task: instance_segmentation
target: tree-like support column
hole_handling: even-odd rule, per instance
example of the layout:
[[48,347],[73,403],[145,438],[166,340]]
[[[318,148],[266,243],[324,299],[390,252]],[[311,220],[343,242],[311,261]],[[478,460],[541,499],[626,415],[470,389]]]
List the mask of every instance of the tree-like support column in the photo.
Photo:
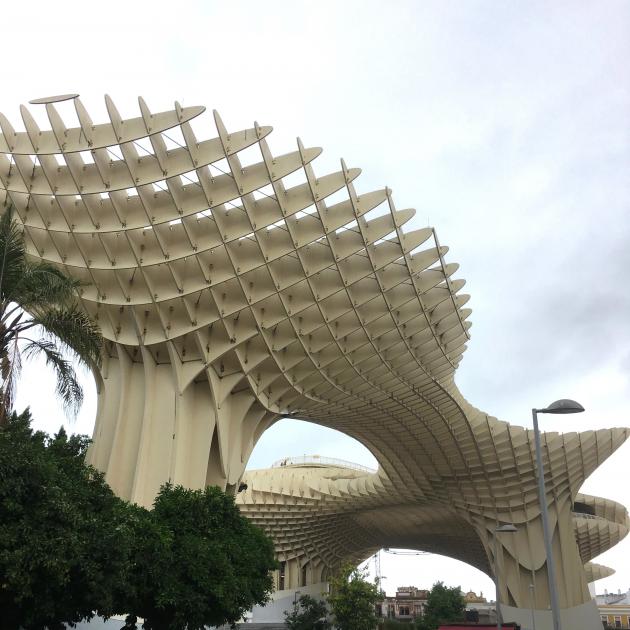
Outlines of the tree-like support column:
[[[486,548],[492,569],[493,579],[498,582],[499,600],[504,621],[516,621],[529,628],[531,624],[532,608],[538,618],[537,628],[552,628],[549,585],[546,554],[542,544],[543,534],[541,516],[537,515],[524,522],[513,522],[517,529],[514,533],[496,532],[497,522],[488,519],[480,534]],[[560,608],[566,611],[580,609],[580,615],[590,615],[596,622],[599,618],[588,589],[585,561],[581,556],[575,532],[576,526],[570,498],[568,494],[560,500],[552,501],[549,506],[549,517],[554,558],[556,568]],[[615,524],[602,519],[601,526],[606,529],[615,528]],[[563,617],[570,618],[572,613],[565,612]]]
[[224,380],[216,376],[212,368],[205,368],[199,363],[197,376],[181,387],[177,370],[171,362],[157,363],[147,349],[141,349],[140,360],[131,360],[128,348],[115,343],[98,376],[98,410],[92,445],[87,460],[104,473],[108,482],[119,496],[149,507],[161,485],[167,481],[196,489],[215,484],[224,490],[232,491],[237,487],[256,439],[278,417],[260,406],[248,389],[237,392],[226,390]]
[[[611,573],[606,568],[591,564],[590,560],[618,542],[628,533],[629,523],[626,509],[614,501],[580,494],[573,500],[569,492],[564,492],[549,500],[548,509],[561,618],[564,627],[599,627],[599,615],[588,589],[588,582]],[[550,609],[550,596],[546,553],[541,541],[543,537],[542,521],[539,514],[522,523],[514,519],[517,530],[513,533],[496,533],[497,522],[489,520],[478,530],[486,548],[495,579],[499,578],[500,603],[505,621],[515,621],[527,628],[531,627],[532,609],[538,629],[551,629],[553,625]]]

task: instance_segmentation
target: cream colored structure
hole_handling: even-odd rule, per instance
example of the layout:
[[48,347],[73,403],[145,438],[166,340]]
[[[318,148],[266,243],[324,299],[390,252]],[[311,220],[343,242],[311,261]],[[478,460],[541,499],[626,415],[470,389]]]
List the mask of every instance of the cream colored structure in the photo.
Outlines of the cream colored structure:
[[[369,472],[343,461],[324,461],[317,456],[282,460],[268,470],[246,471],[244,481],[248,487],[237,499],[246,515],[273,535],[282,565],[283,580],[276,583],[277,587],[296,589],[314,582],[326,582],[332,570],[344,562],[359,562],[383,547],[414,548],[449,556],[467,562],[490,575],[494,573],[493,543],[489,519],[456,506],[409,500],[382,471]],[[568,627],[598,628],[599,618],[588,594],[584,594],[580,606],[576,597],[585,584],[611,575],[615,571],[590,560],[613,546],[627,534],[630,523],[626,509],[614,501],[577,493],[558,523],[557,513],[553,515],[559,559],[564,578],[560,590],[566,601],[574,593],[574,614],[567,617]],[[540,611],[537,627],[551,627],[551,621],[543,611],[548,605],[546,573],[535,567],[545,567],[541,528],[538,519],[524,522],[522,510],[511,509],[498,522],[516,522],[518,534],[500,536],[501,590],[505,619],[518,621],[526,628],[531,628],[531,604]],[[576,620],[589,617],[593,625],[575,626]],[[528,588],[534,583],[533,602]]]
[[[21,107],[23,130],[17,130],[0,114],[0,183],[24,227],[29,253],[58,265],[85,284],[81,303],[99,322],[107,342],[98,381],[99,403],[90,461],[105,472],[108,481],[119,495],[148,506],[164,480],[197,488],[212,484],[235,490],[258,437],[281,416],[302,418],[341,430],[364,443],[380,461],[379,473],[368,474],[287,468],[249,474],[242,507],[273,534],[291,575],[307,562],[307,581],[319,580],[344,559],[360,559],[381,545],[422,548],[457,556],[491,573],[502,563],[502,600],[509,606],[529,608],[529,582],[536,584],[536,605],[543,610],[549,601],[530,431],[503,423],[472,407],[457,390],[453,377],[468,341],[468,299],[432,228],[402,232],[414,210],[396,210],[389,189],[358,193],[353,184],[361,171],[342,162],[338,172],[316,176],[312,163],[322,150],[298,144],[294,152],[274,157],[266,142],[270,126],[229,132],[215,111],[216,138],[199,141],[191,123],[205,108],[176,106],[171,112],[153,113],[141,98],[137,117],[124,120],[109,97],[105,97],[109,121],[95,125],[76,94],[34,101],[48,117],[42,129],[27,107]],[[575,609],[589,601],[584,563],[627,533],[626,509],[611,502],[590,498],[600,519],[580,519],[571,509],[583,480],[628,437],[626,428],[542,436],[562,608]],[[500,538],[498,558],[493,555],[493,531],[499,523],[516,523],[518,533]]]

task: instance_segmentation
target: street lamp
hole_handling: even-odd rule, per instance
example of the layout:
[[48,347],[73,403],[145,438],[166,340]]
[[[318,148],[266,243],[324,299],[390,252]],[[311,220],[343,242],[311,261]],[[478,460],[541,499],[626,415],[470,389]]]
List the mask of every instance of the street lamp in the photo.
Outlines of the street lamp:
[[532,623],[532,630],[536,630],[535,616],[534,605],[534,599],[535,595],[534,588],[535,590],[534,584],[530,584],[529,586],[530,594],[530,604]]
[[500,608],[500,587],[499,568],[497,535],[501,533],[513,533],[517,531],[515,524],[505,524],[495,528],[494,533],[495,533],[494,538],[495,574],[495,585],[496,593],[495,597],[496,603],[496,608],[497,624],[498,630],[502,630],[502,616]]
[[567,399],[562,399],[554,402],[544,409],[532,409],[536,454],[539,497],[547,562],[547,567],[551,607],[554,630],[561,630],[560,611],[556,587],[555,566],[552,550],[552,546],[548,520],[548,510],[546,496],[543,464],[537,416],[538,413],[560,414],[570,414],[584,412],[584,407],[575,401]]

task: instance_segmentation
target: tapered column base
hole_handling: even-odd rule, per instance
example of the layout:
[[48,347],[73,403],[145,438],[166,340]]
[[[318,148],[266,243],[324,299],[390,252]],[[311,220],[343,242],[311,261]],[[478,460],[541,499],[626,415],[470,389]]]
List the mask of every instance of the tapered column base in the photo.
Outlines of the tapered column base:
[[[598,610],[595,601],[591,601],[571,608],[561,609],[560,619],[562,630],[601,630],[602,626]],[[553,630],[553,622],[550,610],[534,610],[532,620],[532,610],[527,608],[519,608],[502,605],[501,609],[504,622],[514,621],[520,625],[522,630]]]

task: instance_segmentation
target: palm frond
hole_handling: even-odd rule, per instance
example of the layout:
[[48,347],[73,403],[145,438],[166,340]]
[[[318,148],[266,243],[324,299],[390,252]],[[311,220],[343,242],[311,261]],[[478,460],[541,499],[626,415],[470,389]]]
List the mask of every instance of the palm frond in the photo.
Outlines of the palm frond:
[[66,276],[61,270],[48,263],[27,261],[22,270],[22,274],[19,281],[14,287],[15,294],[9,297],[19,305],[30,312],[53,305],[68,305],[76,299],[78,290],[81,285],[79,281]]
[[58,339],[66,350],[75,355],[84,365],[91,366],[100,364],[102,337],[96,323],[92,321],[88,315],[81,311],[76,305],[66,307],[51,307],[33,314],[32,322],[44,328],[47,341],[53,342]]
[[12,410],[15,398],[17,382],[22,366],[20,353],[17,340],[15,338],[3,352],[0,358],[0,376],[1,380],[0,393],[0,426],[2,425]]
[[35,340],[27,339],[27,344],[22,351],[28,359],[41,354],[46,358],[46,365],[53,368],[57,378],[56,393],[61,400],[65,411],[70,417],[75,417],[83,402],[83,391],[77,379],[76,373],[70,361],[64,358],[54,342],[44,339]]
[[[40,354],[44,355],[47,363],[55,372],[57,380],[56,391],[67,413],[75,416],[83,401],[83,392],[70,359],[64,358],[65,352],[90,368],[100,363],[102,339],[98,326],[77,305],[80,282],[67,276],[54,265],[40,261],[33,261],[27,258],[23,234],[18,222],[13,217],[13,207],[9,204],[0,217],[0,427],[12,407],[20,364],[20,348],[26,343],[22,351],[27,358]],[[42,338],[33,339],[33,329],[43,328]]]
[[23,270],[25,263],[25,249],[23,237],[21,230],[17,222],[13,218],[13,205],[5,208],[0,218],[0,297],[5,301],[7,295],[12,295],[14,286],[21,280]]
[[54,265],[43,261],[32,261],[27,258],[22,230],[19,224],[14,218],[14,209],[10,204],[0,217],[0,285],[1,297],[4,302],[15,302],[28,311],[49,304],[67,305],[76,298],[81,282],[67,276]]

